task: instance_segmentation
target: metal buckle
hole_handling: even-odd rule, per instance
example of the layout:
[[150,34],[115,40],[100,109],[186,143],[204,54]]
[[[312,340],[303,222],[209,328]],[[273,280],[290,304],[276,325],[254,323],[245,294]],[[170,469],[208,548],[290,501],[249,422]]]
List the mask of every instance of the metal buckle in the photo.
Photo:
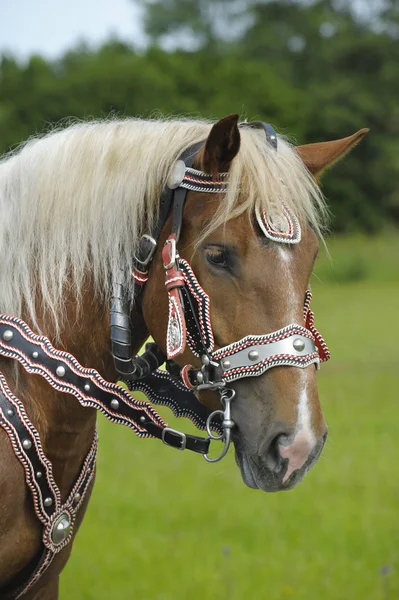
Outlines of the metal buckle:
[[[162,430],[162,436],[161,438],[163,443],[166,445],[182,451],[186,448],[187,439],[185,434],[179,431],[169,427],[167,427]],[[178,448],[169,443],[165,439],[165,433],[169,433],[173,434],[179,438],[180,438],[181,442],[181,447]]]
[[156,249],[157,243],[155,239],[151,235],[147,234],[143,234],[140,240],[139,245],[139,254],[142,250],[140,246],[143,239],[147,240],[151,245],[148,249],[148,254],[142,259],[135,255],[133,260],[141,266],[147,267],[152,259]]
[[168,270],[174,266],[176,262],[177,252],[176,246],[176,242],[175,238],[168,238],[165,243],[166,244],[164,245],[169,244],[171,245],[170,256],[170,261],[166,266],[164,263],[164,270]]
[[[226,388],[220,391],[221,401],[224,406],[224,411],[220,410],[216,410],[209,415],[206,424],[207,431],[209,440],[219,440],[223,442],[224,446],[219,456],[212,458],[207,454],[204,454],[204,459],[210,463],[215,463],[219,461],[227,454],[231,441],[231,431],[235,424],[231,417],[231,409],[230,404],[236,394],[234,390],[230,388]],[[223,416],[222,426],[223,428],[223,433],[219,435],[213,434],[211,430],[211,421],[218,415]]]

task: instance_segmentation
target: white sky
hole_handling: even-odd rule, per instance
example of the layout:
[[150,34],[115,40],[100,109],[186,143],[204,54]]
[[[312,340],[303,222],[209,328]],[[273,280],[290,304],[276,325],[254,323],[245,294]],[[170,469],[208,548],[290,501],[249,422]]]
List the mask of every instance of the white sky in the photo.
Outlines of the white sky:
[[143,42],[140,24],[140,10],[129,0],[0,0],[0,54],[4,51],[10,51],[19,58],[25,59],[33,53],[39,53],[49,58],[55,58],[78,42],[83,40],[92,45],[99,45],[112,35],[131,43],[134,42],[138,44]]

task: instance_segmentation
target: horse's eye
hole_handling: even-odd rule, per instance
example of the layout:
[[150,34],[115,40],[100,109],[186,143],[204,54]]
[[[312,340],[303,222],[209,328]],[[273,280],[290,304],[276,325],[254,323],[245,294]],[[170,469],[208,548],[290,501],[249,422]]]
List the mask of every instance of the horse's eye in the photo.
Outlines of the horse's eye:
[[208,248],[205,255],[208,262],[211,266],[219,268],[228,268],[228,256],[226,251],[221,249],[215,248]]

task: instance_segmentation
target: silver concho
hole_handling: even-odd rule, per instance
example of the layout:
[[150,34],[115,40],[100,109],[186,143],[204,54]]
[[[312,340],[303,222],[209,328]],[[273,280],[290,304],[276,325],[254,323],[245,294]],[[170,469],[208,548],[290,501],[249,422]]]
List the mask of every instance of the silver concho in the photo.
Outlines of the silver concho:
[[171,317],[170,322],[170,329],[169,327],[170,339],[171,344],[173,347],[177,347],[180,345],[181,341],[181,332],[179,323],[177,318],[175,317]]
[[71,531],[71,524],[69,515],[66,513],[62,513],[54,522],[52,526],[50,536],[52,541],[55,546],[57,546],[64,542],[68,537]]
[[265,211],[256,206],[255,212],[257,221],[261,229],[265,236],[273,241],[281,243],[296,244],[300,242],[301,238],[301,228],[297,217],[292,213],[288,207],[283,204],[282,205],[280,214],[266,215]]
[[167,181],[167,186],[171,189],[175,189],[180,186],[183,180],[185,173],[186,169],[186,165],[182,160],[178,160],[172,168]]

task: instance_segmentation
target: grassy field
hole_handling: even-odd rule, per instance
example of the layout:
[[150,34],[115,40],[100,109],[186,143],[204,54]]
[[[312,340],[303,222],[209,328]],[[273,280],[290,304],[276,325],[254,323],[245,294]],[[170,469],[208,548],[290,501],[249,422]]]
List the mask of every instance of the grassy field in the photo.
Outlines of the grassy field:
[[171,450],[152,440],[138,440],[131,432],[100,419],[100,447],[97,482],[87,516],[75,544],[72,558],[61,579],[61,600],[186,600],[244,600],[397,600],[399,596],[399,444],[399,237],[392,235],[369,240],[362,238],[331,241],[332,264],[322,256],[313,281],[316,321],[330,345],[332,360],[322,368],[319,377],[322,402],[331,433],[320,461],[296,490],[270,495],[244,487],[232,453],[221,463],[209,465],[200,457]]

